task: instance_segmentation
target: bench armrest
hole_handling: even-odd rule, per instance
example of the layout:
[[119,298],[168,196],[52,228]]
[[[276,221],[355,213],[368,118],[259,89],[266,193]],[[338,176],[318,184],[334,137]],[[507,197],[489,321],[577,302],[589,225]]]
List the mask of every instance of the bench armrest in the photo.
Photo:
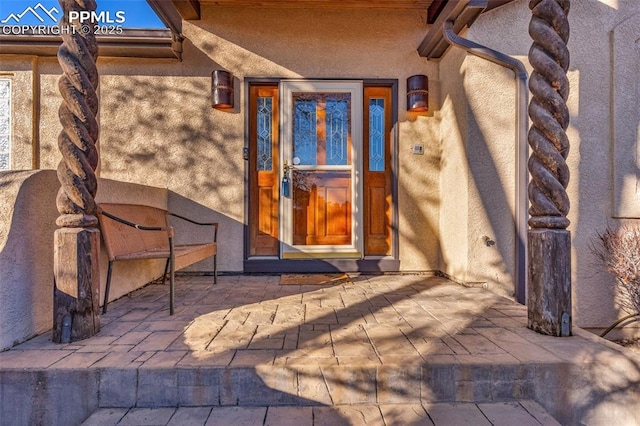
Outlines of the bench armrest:
[[147,231],[164,231],[169,232],[171,227],[147,226],[141,224],[137,224],[112,214],[106,211],[99,207],[97,212],[115,221],[120,223],[140,230]]
[[168,213],[169,215],[186,221],[196,225],[207,226],[213,226],[214,228],[214,242],[217,242],[217,238],[218,228],[219,224],[216,222],[199,222],[183,216],[175,213],[169,212]]

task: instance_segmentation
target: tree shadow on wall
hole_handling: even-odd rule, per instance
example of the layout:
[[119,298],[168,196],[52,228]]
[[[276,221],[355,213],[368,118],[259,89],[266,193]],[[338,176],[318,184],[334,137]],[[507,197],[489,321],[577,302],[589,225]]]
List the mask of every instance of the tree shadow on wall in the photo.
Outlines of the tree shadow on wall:
[[112,87],[108,80],[102,84],[102,109],[108,112],[101,115],[101,176],[154,186],[165,187],[207,205],[213,201],[223,199],[227,210],[232,205],[243,205],[243,192],[237,190],[243,186],[243,173],[237,172],[243,169],[242,147],[243,143],[242,126],[235,125],[240,117],[212,109],[209,102],[210,82],[208,78],[199,79],[178,77],[138,77],[117,80]]

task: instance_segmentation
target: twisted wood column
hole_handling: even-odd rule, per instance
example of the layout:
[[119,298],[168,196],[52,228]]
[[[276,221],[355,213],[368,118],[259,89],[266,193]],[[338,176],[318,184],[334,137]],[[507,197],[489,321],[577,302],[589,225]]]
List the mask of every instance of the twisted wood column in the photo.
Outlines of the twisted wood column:
[[63,100],[59,109],[59,119],[63,127],[58,139],[58,146],[63,156],[56,171],[61,185],[56,201],[60,215],[56,222],[61,229],[57,230],[54,237],[54,271],[55,275],[53,340],[57,342],[68,342],[92,336],[99,331],[99,232],[96,227],[97,223],[95,197],[97,189],[97,180],[95,172],[98,162],[98,153],[96,147],[99,131],[97,119],[98,107],[97,89],[99,80],[96,64],[98,48],[91,23],[69,22],[70,11],[96,11],[95,0],[59,0],[64,13],[60,25],[63,42],[58,52],[58,59],[63,73],[58,83]]
[[97,225],[96,208],[94,199],[97,188],[97,182],[95,171],[98,161],[98,155],[96,147],[99,132],[96,117],[98,110],[98,98],[96,90],[98,85],[98,74],[96,64],[98,49],[92,26],[70,23],[67,19],[70,11],[95,11],[96,5],[94,0],[60,0],[64,13],[61,27],[69,25],[75,30],[62,35],[63,42],[58,52],[58,59],[63,72],[58,84],[63,101],[59,109],[59,118],[63,128],[58,138],[58,145],[62,155],[57,172],[61,185],[57,198],[57,206],[61,216],[56,220],[59,227],[91,227]]
[[569,180],[569,171],[566,161],[569,150],[569,143],[566,132],[569,122],[569,113],[566,103],[569,93],[569,82],[567,76],[570,56],[567,46],[569,35],[569,23],[567,18],[570,6],[570,0],[531,0],[529,4],[532,14],[529,30],[533,43],[529,52],[529,60],[534,70],[530,78],[529,87],[533,95],[529,107],[529,113],[532,123],[528,137],[531,153],[529,160],[531,179],[528,190],[531,206],[529,224],[531,228],[528,233],[529,256],[528,327],[543,334],[566,336],[571,335],[571,234],[566,230],[568,224],[569,199],[566,190]]
[[532,123],[528,138],[532,153],[529,160],[529,168],[531,175],[529,194],[531,204],[529,225],[533,228],[567,229],[569,222],[566,216],[569,210],[569,201],[566,190],[569,179],[569,171],[565,160],[569,151],[569,142],[565,131],[569,123],[569,116],[566,100],[569,94],[569,84],[566,73],[569,65],[569,52],[566,45],[569,37],[569,24],[567,18],[569,7],[569,0],[534,0],[529,3],[533,14],[530,24],[529,31],[533,41],[529,54],[529,60],[534,69],[529,82],[529,87],[533,95],[529,107],[529,112]]

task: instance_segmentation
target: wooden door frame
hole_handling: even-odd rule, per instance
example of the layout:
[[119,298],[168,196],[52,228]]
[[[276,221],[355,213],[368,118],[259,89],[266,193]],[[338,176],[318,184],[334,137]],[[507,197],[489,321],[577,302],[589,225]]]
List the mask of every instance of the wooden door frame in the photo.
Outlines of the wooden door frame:
[[[244,184],[245,188],[244,200],[245,204],[244,225],[244,264],[243,268],[245,273],[318,272],[358,272],[371,273],[396,272],[400,270],[398,224],[399,220],[398,203],[398,172],[399,168],[398,139],[399,132],[398,125],[398,79],[352,79],[362,81],[365,86],[391,87],[392,110],[391,149],[391,172],[392,216],[391,220],[392,236],[392,248],[390,256],[379,258],[366,257],[362,259],[282,259],[278,257],[268,258],[250,258],[249,252],[250,236],[249,222],[250,210],[250,173],[251,161],[249,161],[249,121],[247,115],[249,111],[250,98],[249,94],[251,85],[277,85],[286,78],[271,78],[245,77],[244,82],[244,91],[246,95],[244,100],[245,128],[245,144],[243,148],[243,153],[245,161]],[[324,78],[309,78],[309,80],[350,80],[341,78],[330,79]]]

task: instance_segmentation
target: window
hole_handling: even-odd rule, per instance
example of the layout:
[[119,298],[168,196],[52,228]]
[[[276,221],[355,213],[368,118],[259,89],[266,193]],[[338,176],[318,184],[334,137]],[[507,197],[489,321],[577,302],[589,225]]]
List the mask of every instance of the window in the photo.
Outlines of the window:
[[11,164],[10,160],[11,142],[11,80],[7,78],[0,78],[0,171],[9,170]]

